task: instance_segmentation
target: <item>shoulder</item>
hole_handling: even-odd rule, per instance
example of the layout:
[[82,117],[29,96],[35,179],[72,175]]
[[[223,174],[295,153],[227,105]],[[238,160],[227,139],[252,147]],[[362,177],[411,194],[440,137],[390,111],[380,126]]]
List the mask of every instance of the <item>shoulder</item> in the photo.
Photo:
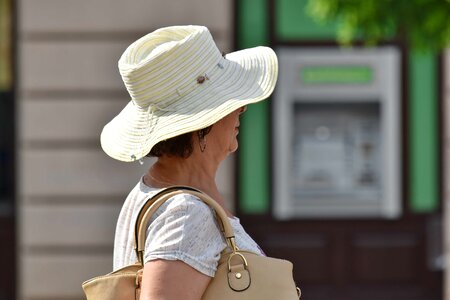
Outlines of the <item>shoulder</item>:
[[209,215],[213,216],[212,213],[212,209],[200,199],[192,194],[187,193],[183,193],[175,196],[169,199],[158,209],[157,213],[178,213],[184,212],[185,214],[202,215]]
[[186,230],[192,230],[194,231],[203,226],[206,226],[214,228],[216,224],[215,214],[212,208],[211,208],[197,197],[187,193],[179,194],[169,199],[159,207],[151,219],[150,227],[163,227],[166,229],[176,225],[182,227]]

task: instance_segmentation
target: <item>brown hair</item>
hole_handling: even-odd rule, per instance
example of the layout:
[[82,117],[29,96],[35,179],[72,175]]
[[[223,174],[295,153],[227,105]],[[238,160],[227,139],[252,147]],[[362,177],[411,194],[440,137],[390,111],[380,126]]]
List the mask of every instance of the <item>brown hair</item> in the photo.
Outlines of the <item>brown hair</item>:
[[161,141],[154,146],[151,150],[146,156],[151,157],[160,157],[164,155],[184,158],[188,158],[192,154],[193,150],[193,136],[196,132],[200,136],[205,136],[211,131],[212,125],[205,128],[194,132],[190,132],[165,140]]

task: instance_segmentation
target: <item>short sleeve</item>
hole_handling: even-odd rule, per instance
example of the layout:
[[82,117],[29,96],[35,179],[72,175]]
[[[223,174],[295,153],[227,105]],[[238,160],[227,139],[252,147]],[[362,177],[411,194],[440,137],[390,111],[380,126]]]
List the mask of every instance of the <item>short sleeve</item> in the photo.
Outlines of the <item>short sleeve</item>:
[[145,262],[157,259],[174,260],[181,260],[200,272],[208,276],[213,277],[216,271],[221,252],[227,246],[217,224],[214,213],[210,207],[194,196],[185,194],[181,194],[170,199],[160,207],[153,217],[147,231],[144,259]]

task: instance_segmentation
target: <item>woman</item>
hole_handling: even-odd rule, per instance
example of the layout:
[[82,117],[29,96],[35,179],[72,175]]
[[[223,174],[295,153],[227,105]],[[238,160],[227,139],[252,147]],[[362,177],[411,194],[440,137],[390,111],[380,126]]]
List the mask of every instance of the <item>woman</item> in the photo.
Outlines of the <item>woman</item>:
[[[132,99],[120,114],[104,127],[101,137],[102,147],[109,156],[122,161],[134,161],[146,156],[156,156],[157,160],[126,198],[117,223],[114,251],[114,270],[136,262],[136,257],[133,248],[133,231],[137,213],[148,198],[155,194],[162,188],[174,185],[187,185],[203,191],[224,207],[224,201],[215,182],[216,172],[221,162],[238,148],[239,118],[249,104],[263,100],[271,94],[276,82],[278,66],[276,55],[269,47],[259,47],[239,51],[223,56],[217,48],[207,28],[200,26],[174,26],[160,29],[145,36],[130,45],[119,60],[119,70]],[[169,200],[159,208],[148,227],[144,258],[145,262],[141,294],[141,299],[200,299],[214,274],[222,251],[226,246],[210,208],[194,196],[181,194]],[[227,211],[236,236],[236,243],[239,248],[264,255],[258,246],[244,230],[237,219]]]

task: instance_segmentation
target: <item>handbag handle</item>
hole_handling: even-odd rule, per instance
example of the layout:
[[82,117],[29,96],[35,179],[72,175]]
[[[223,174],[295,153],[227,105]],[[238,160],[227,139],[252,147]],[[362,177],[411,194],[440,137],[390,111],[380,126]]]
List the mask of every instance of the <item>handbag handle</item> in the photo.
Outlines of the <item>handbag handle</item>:
[[162,189],[157,193],[148,199],[146,201],[143,206],[140,210],[137,217],[135,224],[134,233],[134,239],[135,251],[137,251],[139,227],[141,223],[145,213],[157,198],[163,196],[163,195],[180,189],[197,191],[196,189],[186,186],[173,186],[165,188]]
[[210,196],[191,187],[179,186],[174,186],[163,190],[148,200],[147,201],[139,213],[135,226],[135,249],[139,262],[143,267],[144,261],[143,255],[144,255],[146,232],[148,223],[151,217],[163,203],[175,196],[181,194],[189,194],[198,198],[214,210],[219,221],[220,229],[228,245],[231,249],[233,253],[236,253],[237,249],[235,242],[235,238],[233,229],[223,208],[214,200]]

